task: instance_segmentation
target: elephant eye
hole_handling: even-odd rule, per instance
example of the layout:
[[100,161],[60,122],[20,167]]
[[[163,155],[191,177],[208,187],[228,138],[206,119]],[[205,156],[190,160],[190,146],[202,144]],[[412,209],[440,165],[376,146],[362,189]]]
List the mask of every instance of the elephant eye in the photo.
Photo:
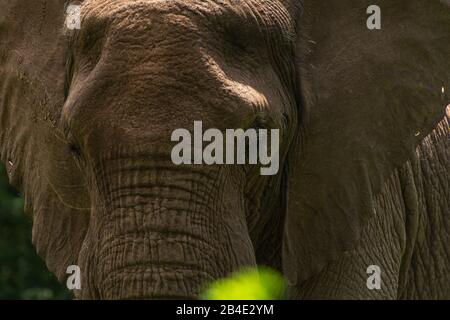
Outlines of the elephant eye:
[[268,5],[267,11],[261,9],[268,4],[262,4],[261,7],[256,6],[250,2],[242,1],[246,5],[240,6],[231,6],[218,12],[210,21],[220,32],[220,37],[225,40],[225,50],[232,46],[235,51],[260,54],[260,50],[267,49],[272,45],[279,45],[284,46],[293,40],[292,36],[295,32],[294,26],[287,12],[280,4]]
[[249,33],[247,29],[247,32],[243,27],[231,26],[226,26],[225,32],[224,33],[224,37],[226,41],[241,50],[247,51],[248,50],[255,44],[255,39],[252,38]]
[[77,159],[81,159],[82,157],[82,153],[80,145],[78,144],[69,130],[69,126],[65,125],[63,126],[66,138],[67,144],[66,143],[67,152],[73,156]]
[[230,21],[229,23],[225,23],[222,30],[222,34],[227,44],[231,44],[235,48],[236,48],[240,51],[249,52],[259,47],[264,44],[264,38],[263,34],[259,28],[258,28],[252,23],[248,21],[245,21],[241,23],[237,23]]
[[78,144],[77,144],[73,142],[69,142],[67,146],[69,153],[76,157],[77,159],[81,158],[81,149]]

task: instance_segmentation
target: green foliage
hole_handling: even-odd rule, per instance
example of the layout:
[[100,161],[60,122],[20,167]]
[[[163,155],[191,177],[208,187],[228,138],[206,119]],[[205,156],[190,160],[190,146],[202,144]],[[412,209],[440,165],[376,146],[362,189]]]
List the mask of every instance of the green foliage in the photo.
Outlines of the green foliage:
[[284,297],[286,289],[286,283],[282,275],[272,269],[265,267],[260,267],[257,269],[247,269],[236,273],[227,278],[216,281],[209,285],[202,296],[205,300],[274,300],[281,299]]
[[71,293],[66,290],[47,269],[42,259],[38,257],[31,243],[31,219],[23,213],[23,199],[8,184],[4,167],[0,164],[0,299],[66,299],[71,298]]

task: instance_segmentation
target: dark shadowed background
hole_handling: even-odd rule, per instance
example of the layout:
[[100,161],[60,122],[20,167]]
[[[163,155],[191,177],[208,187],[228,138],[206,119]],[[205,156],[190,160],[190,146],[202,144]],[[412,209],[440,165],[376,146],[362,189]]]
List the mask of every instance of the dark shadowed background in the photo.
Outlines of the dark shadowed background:
[[72,297],[70,292],[60,285],[56,279],[47,269],[44,262],[36,253],[31,241],[31,218],[25,215],[23,211],[23,200],[17,192],[8,185],[8,181],[4,167],[0,164],[0,299],[69,299]]

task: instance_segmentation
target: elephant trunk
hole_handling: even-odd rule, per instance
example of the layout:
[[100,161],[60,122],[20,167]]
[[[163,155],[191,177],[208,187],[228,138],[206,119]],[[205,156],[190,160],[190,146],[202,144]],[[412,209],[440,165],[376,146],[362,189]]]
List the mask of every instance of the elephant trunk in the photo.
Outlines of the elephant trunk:
[[255,265],[255,259],[245,220],[243,193],[236,181],[231,181],[224,167],[178,167],[165,161],[151,160],[146,156],[129,158],[121,156],[104,161],[96,168],[94,184],[96,189],[90,227],[80,258],[87,275],[83,282],[88,287],[81,291],[83,297],[108,299],[173,298],[197,298],[206,283],[226,275],[244,265]]

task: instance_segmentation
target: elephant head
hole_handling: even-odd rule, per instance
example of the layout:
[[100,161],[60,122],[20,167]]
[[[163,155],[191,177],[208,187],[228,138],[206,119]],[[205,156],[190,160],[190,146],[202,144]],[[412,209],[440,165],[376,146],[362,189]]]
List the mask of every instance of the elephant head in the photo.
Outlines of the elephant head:
[[[64,282],[68,265],[80,265],[83,286],[75,294],[80,298],[197,298],[204,284],[245,266],[268,264],[284,272],[294,287],[320,270],[324,265],[357,245],[360,234],[372,212],[374,196],[394,169],[413,155],[414,147],[444,117],[442,85],[450,88],[448,81],[449,6],[441,1],[378,2],[386,12],[381,30],[374,32],[366,28],[368,1],[230,0],[157,1],[153,0],[88,0],[69,3],[63,0],[41,0],[37,1],[1,0],[0,5],[0,159],[7,165],[10,182],[25,195],[25,210],[33,218],[33,242],[50,269]],[[280,130],[280,170],[274,176],[261,176],[253,165],[175,165],[171,160],[171,135],[177,128],[192,128],[194,121],[202,121],[205,129],[259,128]],[[81,5],[80,28],[68,28],[65,20],[68,4]]]

